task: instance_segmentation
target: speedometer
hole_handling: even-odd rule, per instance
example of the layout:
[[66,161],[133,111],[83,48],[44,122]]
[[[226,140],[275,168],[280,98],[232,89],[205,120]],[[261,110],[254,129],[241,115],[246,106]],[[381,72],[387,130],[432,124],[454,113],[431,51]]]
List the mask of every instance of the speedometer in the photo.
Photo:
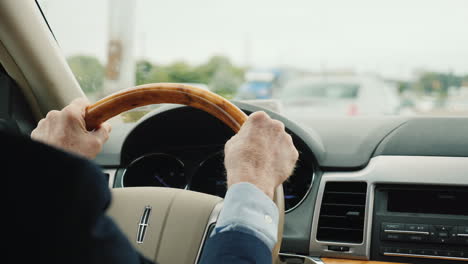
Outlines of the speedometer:
[[161,187],[182,188],[186,187],[187,183],[184,171],[184,164],[178,159],[170,155],[156,153],[154,154],[149,154],[141,157],[133,161],[126,169],[123,176],[123,187],[133,187],[150,186]]
[[224,156],[222,151],[211,156],[205,160],[200,164],[199,168],[193,177],[190,185],[190,189],[194,191],[205,193],[218,196],[224,198],[227,190],[227,183],[225,170],[224,163]]
[[[205,193],[218,196],[224,198],[227,190],[227,185],[226,174],[224,164],[224,156],[222,150],[209,157],[201,163],[198,169],[192,178],[189,188],[194,191]],[[298,206],[307,195],[312,183],[313,177],[313,165],[301,160],[299,160],[292,176],[285,182],[283,184],[285,203],[285,211],[291,210]]]

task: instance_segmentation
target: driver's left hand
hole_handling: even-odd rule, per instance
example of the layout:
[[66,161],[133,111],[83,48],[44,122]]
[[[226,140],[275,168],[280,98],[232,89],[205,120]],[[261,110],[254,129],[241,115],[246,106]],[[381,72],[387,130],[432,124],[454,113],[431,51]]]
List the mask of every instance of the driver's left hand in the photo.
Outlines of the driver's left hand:
[[102,123],[99,128],[93,131],[87,131],[86,124],[84,119],[85,115],[85,111],[89,103],[86,98],[80,98],[74,100],[71,104],[59,111],[54,110],[49,112],[46,117],[39,122],[37,127],[32,131],[31,136],[32,139],[42,142],[67,151],[92,159],[101,151],[103,145],[108,139],[111,128],[109,123]]

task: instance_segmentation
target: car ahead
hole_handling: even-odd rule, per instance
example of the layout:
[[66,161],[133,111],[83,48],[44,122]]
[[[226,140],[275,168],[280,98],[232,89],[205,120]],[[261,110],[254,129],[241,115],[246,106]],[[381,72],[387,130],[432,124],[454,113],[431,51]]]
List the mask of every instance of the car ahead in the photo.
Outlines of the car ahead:
[[400,100],[393,86],[379,78],[371,76],[323,76],[306,77],[293,80],[287,83],[278,97],[283,103],[285,116],[294,117],[321,115],[346,115],[350,116],[361,115],[381,115],[396,114],[400,105]]
[[297,75],[301,73],[295,69],[283,68],[273,68],[271,69],[253,69],[246,72],[244,77],[245,81],[240,87],[236,96],[236,99],[243,100],[257,100],[272,99],[275,95],[279,93],[281,89],[288,80]]

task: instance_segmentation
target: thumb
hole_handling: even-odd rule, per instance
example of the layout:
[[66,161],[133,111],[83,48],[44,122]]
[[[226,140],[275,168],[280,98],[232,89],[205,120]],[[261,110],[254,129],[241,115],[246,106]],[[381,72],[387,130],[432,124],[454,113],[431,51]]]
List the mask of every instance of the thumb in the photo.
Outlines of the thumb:
[[110,132],[111,132],[112,128],[110,124],[106,122],[103,122],[99,127],[99,128],[89,133],[92,135],[93,135],[98,138],[101,142],[103,144],[108,140]]

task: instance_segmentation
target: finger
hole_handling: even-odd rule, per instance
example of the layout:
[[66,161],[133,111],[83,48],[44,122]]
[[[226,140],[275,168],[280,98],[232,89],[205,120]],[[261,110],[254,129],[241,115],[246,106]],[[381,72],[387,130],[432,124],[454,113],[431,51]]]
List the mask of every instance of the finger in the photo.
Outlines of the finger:
[[86,111],[86,107],[89,105],[89,101],[85,98],[78,98],[74,100],[67,106],[62,110],[63,113],[65,118],[70,121],[74,122],[79,121],[75,124],[77,124],[84,130],[86,130],[86,126],[84,118],[85,116]]
[[285,141],[286,139],[287,144],[289,144],[289,145],[294,147],[294,143],[291,135],[287,133],[284,133]]
[[110,123],[106,122],[103,123],[99,126],[102,127],[107,130],[107,132],[109,135],[112,130],[112,127]]
[[37,125],[36,128],[44,125],[45,121],[44,117],[43,119],[40,120]]
[[273,120],[270,122],[271,126],[272,130],[273,130],[279,133],[284,132],[286,135],[285,131],[285,127],[283,123],[277,120]]
[[71,111],[74,113],[78,113],[84,117],[85,113],[86,107],[90,104],[87,98],[81,97],[74,100],[67,106],[62,110],[66,110],[66,109]]
[[100,139],[102,143],[106,142],[109,137],[109,133],[111,132],[112,128],[112,126],[108,123],[102,123],[99,127],[91,132],[90,133],[95,136]]
[[235,143],[236,138],[240,137],[238,135],[237,133],[236,135],[232,136],[225,144],[225,152],[230,148],[233,143],[234,141]]
[[107,141],[109,137],[109,133],[111,132],[111,126],[110,124],[105,122],[100,125],[99,128],[89,133],[92,135],[96,136],[103,144]]
[[48,112],[45,119],[55,119],[59,117],[60,113],[60,112],[56,110],[52,110]]
[[241,127],[241,131],[244,127],[244,130],[249,130],[247,129],[253,126],[253,127],[257,127],[261,124],[265,123],[270,118],[265,112],[261,111],[257,111],[249,115],[249,116],[243,127]]
[[254,122],[257,121],[263,121],[271,118],[269,116],[266,112],[262,111],[258,111],[253,113],[248,117],[248,120],[250,120]]

